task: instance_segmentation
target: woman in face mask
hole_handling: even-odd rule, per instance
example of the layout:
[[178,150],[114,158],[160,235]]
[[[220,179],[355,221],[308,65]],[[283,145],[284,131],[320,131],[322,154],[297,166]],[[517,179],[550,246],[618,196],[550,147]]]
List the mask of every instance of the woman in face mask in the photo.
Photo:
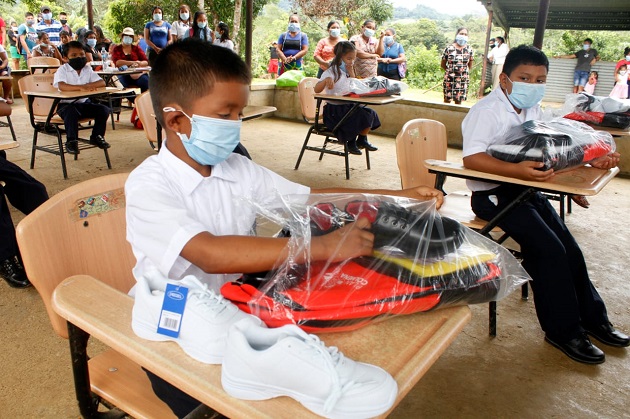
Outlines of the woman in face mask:
[[298,15],[294,14],[289,17],[288,31],[280,35],[277,44],[277,50],[280,62],[278,73],[280,75],[289,70],[302,69],[302,58],[307,54],[309,43],[307,35],[301,31],[299,17]]
[[[134,40],[135,34],[132,28],[128,27],[123,30],[121,37],[121,44],[115,46],[112,51],[111,59],[115,66],[119,68],[125,66],[130,69],[148,66],[148,60],[141,48],[134,44]],[[139,87],[142,92],[148,90],[148,75],[145,73],[138,73],[136,74],[121,74],[117,75],[118,79],[125,88],[130,87]]]
[[330,67],[330,63],[335,56],[334,49],[335,45],[341,40],[341,29],[340,24],[336,21],[329,21],[327,28],[329,36],[322,38],[318,43],[314,55],[314,59],[319,65],[319,70],[317,74],[318,79],[322,74],[322,73]]
[[144,28],[144,38],[149,48],[147,49],[149,62],[152,62],[157,54],[171,42],[171,38],[169,35],[171,29],[171,25],[167,22],[163,20],[163,10],[159,7],[154,7],[152,13],[152,18],[153,20],[147,23]]
[[205,12],[201,11],[197,11],[194,15],[192,28],[190,30],[190,37],[195,38],[201,39],[208,42],[214,42],[214,32],[209,29],[207,17]]
[[84,42],[86,57],[88,62],[93,61],[101,61],[102,57],[100,53],[96,48],[97,42],[97,38],[96,33],[92,31],[88,31],[85,35]]
[[193,22],[192,17],[189,6],[185,4],[181,4],[178,9],[178,20],[172,24],[170,33],[171,35],[171,42],[187,38],[190,34],[190,30]]
[[219,22],[216,28],[214,35],[215,39],[214,38],[213,44],[219,46],[230,49],[230,50],[234,51],[234,44],[229,35],[229,28],[227,24],[223,22]]
[[378,60],[384,52],[384,44],[383,39],[386,32],[381,32],[379,39],[375,38],[376,28],[376,24],[374,20],[368,19],[363,24],[361,28],[361,33],[350,38],[350,42],[353,42],[356,47],[357,55],[354,65],[354,70],[357,78],[369,78],[377,75]]
[[38,43],[32,50],[32,57],[53,57],[58,59],[61,63],[62,58],[57,48],[50,43],[48,35],[46,32],[38,32]]
[[468,44],[468,30],[462,27],[457,30],[455,39],[453,43],[445,48],[442,58],[441,66],[445,71],[443,85],[444,103],[450,103],[452,99],[456,104],[460,104],[467,99],[467,93],[469,81],[469,71],[472,67],[473,59],[473,50]]
[[393,80],[401,80],[401,78],[405,77],[406,67],[406,60],[404,48],[398,43],[395,40],[396,31],[392,28],[388,28],[383,39],[384,47],[384,51],[378,61],[378,70],[377,74]]

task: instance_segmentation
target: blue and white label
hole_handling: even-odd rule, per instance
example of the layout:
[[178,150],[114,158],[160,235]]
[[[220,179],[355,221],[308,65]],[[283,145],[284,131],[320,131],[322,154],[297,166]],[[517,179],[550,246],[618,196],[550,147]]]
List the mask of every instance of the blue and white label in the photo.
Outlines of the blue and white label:
[[176,338],[179,336],[188,292],[188,288],[183,286],[179,286],[172,284],[167,284],[166,288],[157,331],[160,334]]

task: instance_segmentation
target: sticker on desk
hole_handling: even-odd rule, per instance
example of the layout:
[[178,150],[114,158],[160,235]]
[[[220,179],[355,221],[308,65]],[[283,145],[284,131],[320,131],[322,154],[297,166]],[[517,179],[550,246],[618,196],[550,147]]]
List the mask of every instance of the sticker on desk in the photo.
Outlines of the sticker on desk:
[[166,289],[164,294],[164,298],[159,320],[158,325],[157,333],[172,337],[177,338],[180,332],[182,319],[187,299],[188,287],[180,286],[173,284],[167,284]]
[[101,214],[114,210],[120,209],[125,207],[125,197],[123,187],[115,190],[100,193],[95,195],[82,198],[77,200],[74,205],[70,210],[70,217],[75,221],[85,219],[89,217]]

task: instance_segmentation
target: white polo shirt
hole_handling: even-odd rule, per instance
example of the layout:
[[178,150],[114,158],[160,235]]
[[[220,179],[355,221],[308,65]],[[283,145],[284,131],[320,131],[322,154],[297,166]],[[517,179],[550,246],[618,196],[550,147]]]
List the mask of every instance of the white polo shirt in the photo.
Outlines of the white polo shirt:
[[[92,70],[91,65],[88,63],[82,68],[80,74],[67,63],[59,67],[54,75],[53,86],[57,88],[60,82],[72,85],[86,85],[86,84],[102,80],[102,78]],[[61,103],[81,103],[86,101],[89,99],[85,98],[84,99],[72,100],[62,100]]]
[[[525,109],[518,114],[502,89],[498,88],[494,90],[487,96],[472,106],[462,123],[463,147],[462,158],[479,153],[485,153],[490,145],[501,143],[509,129],[530,120],[540,119],[542,112],[539,104],[529,109]],[[468,180],[467,185],[473,191],[481,191],[496,188],[498,184]]]
[[138,279],[150,268],[157,269],[170,279],[179,279],[192,274],[217,292],[224,283],[237,279],[239,274],[208,274],[179,255],[184,247],[196,234],[207,231],[214,235],[252,235],[256,214],[251,205],[244,205],[241,198],[269,207],[278,206],[280,195],[310,193],[310,188],[289,181],[269,170],[240,155],[232,153],[227,160],[213,167],[211,176],[204,177],[174,155],[164,145],[157,156],[149,157],[131,173],[125,185],[127,236],[137,261],[133,273]]
[[506,43],[502,43],[499,47],[494,47],[488,55],[488,58],[491,59],[494,65],[500,65],[504,64],[506,56],[509,52],[509,48]]

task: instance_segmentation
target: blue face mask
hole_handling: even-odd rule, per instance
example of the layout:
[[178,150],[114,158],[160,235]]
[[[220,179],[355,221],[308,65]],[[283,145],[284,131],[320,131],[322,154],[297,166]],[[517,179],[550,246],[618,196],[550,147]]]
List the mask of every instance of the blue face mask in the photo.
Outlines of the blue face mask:
[[546,84],[534,83],[514,82],[508,78],[512,84],[512,93],[506,95],[509,100],[516,108],[523,109],[528,109],[533,107],[541,101],[544,97]]
[[87,45],[93,48],[96,46],[97,40],[95,39],[87,39]]
[[190,137],[182,133],[177,133],[190,157],[201,165],[214,166],[224,161],[233,151],[239,143],[240,139],[241,120],[226,120],[201,116],[193,114],[192,118],[182,111],[171,107],[167,107],[162,110],[165,112],[180,112],[190,119],[192,127]]
[[201,29],[203,29],[207,26],[207,22],[197,22],[197,26]]
[[339,29],[334,28],[330,30],[330,36],[334,38],[338,38],[340,36],[341,30]]
[[393,36],[385,36],[383,39],[385,45],[390,46],[394,43],[394,39]]
[[153,20],[157,22],[163,21],[162,20],[162,14],[155,13],[154,15],[153,13]]
[[288,31],[293,33],[301,31],[300,30],[300,24],[298,23],[290,22],[288,26]]
[[468,38],[467,36],[463,35],[457,35],[455,39],[456,43],[461,46],[463,46],[467,44]]
[[375,30],[369,28],[365,28],[363,32],[364,35],[368,38],[370,38],[374,36],[375,32]]
[[345,74],[349,73],[347,71],[346,65],[344,61],[343,60],[339,66],[340,71]]
[[52,13],[43,13],[42,16],[43,20],[52,20]]
[[583,49],[585,50],[589,50],[590,48],[590,44],[583,44]]

